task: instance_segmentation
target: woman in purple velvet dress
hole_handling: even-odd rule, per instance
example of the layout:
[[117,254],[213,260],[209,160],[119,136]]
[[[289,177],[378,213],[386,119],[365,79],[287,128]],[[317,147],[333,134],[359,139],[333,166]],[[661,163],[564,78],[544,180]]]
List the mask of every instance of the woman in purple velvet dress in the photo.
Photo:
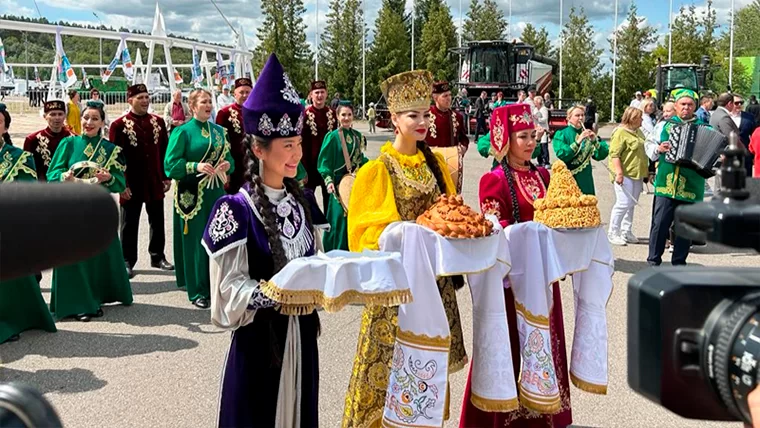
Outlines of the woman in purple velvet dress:
[[204,234],[203,244],[210,256],[211,314],[213,325],[234,331],[224,368],[220,393],[218,426],[223,427],[261,427],[310,428],[318,426],[318,348],[319,320],[316,311],[303,316],[287,316],[277,311],[275,303],[262,294],[258,283],[268,280],[293,259],[314,254],[318,239],[314,229],[328,223],[317,207],[313,194],[303,192],[295,179],[302,152],[300,135],[303,124],[303,109],[299,98],[276,56],[272,55],[266,63],[252,92],[243,107],[244,128],[249,134],[245,140],[248,162],[246,181],[238,193],[217,199]]

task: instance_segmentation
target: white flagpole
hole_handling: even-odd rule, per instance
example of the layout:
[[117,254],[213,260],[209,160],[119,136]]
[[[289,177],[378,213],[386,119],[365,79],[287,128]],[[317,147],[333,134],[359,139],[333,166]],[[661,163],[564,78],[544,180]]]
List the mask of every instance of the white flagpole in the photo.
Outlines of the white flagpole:
[[316,18],[315,44],[315,80],[319,80],[319,73],[318,75],[319,67],[319,0],[316,0],[315,14]]
[[563,59],[563,47],[564,43],[562,31],[563,31],[563,0],[560,0],[560,17],[559,21],[560,33],[559,35],[560,39],[559,78],[559,96],[558,105],[561,110],[562,106],[563,86],[562,80],[563,74],[563,69],[562,65]]
[[669,21],[669,33],[668,37],[669,39],[668,48],[668,64],[672,63],[672,34],[673,12],[673,0],[670,0]]
[[411,40],[411,70],[414,70],[414,66],[415,42],[415,0],[412,0],[412,12],[411,17],[412,21]]
[[508,23],[508,38],[510,42],[512,39],[512,0],[509,0],[509,9],[508,16],[509,14]]
[[462,43],[463,28],[462,13],[462,0],[459,0],[459,20],[458,43],[458,47],[460,48],[459,53],[459,79],[461,80],[462,57],[461,51]]
[[362,1],[362,113],[366,118],[366,1]]
[[615,122],[615,112],[616,90],[616,68],[617,60],[618,22],[618,6],[619,0],[615,0],[615,8],[614,29],[613,52],[613,59],[612,82],[611,105],[611,122]]
[[730,37],[729,60],[729,74],[728,78],[729,86],[732,86],[733,68],[733,57],[734,35],[734,19],[735,13],[734,4],[734,0],[731,0],[731,14],[730,33]]

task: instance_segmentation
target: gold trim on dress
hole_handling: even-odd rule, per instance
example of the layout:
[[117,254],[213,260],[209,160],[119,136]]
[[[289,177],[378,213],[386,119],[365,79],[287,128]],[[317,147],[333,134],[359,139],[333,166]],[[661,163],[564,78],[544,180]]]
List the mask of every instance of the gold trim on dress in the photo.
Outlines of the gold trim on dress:
[[[561,402],[559,394],[556,397],[553,403],[545,404],[538,403],[533,401],[525,395],[521,393],[519,397],[520,404],[526,408],[542,414],[553,414],[558,413],[561,409]],[[525,392],[521,390],[520,392]]]
[[433,337],[423,334],[419,334],[403,330],[399,327],[396,332],[396,337],[397,341],[404,342],[404,346],[417,345],[421,347],[434,348],[437,349],[428,349],[426,350],[437,351],[450,352],[451,336],[444,337],[438,336]]
[[517,397],[507,400],[497,400],[481,397],[473,392],[470,399],[471,403],[480,410],[485,412],[502,413],[506,413],[519,409],[519,400]]
[[530,311],[521,303],[515,298],[515,309],[518,314],[522,315],[526,322],[532,323],[537,327],[549,327],[549,319],[547,316],[543,316],[534,314]]
[[271,299],[286,306],[299,305],[323,307],[327,312],[332,313],[340,311],[349,304],[357,304],[381,306],[396,306],[413,302],[412,293],[409,289],[375,293],[364,293],[354,290],[347,290],[335,297],[324,296],[324,292],[315,290],[284,290],[271,281],[261,281],[260,286],[262,293]]
[[584,391],[596,394],[605,395],[607,394],[607,385],[600,385],[591,383],[583,380],[579,378],[570,371],[570,378],[572,383],[578,388]]

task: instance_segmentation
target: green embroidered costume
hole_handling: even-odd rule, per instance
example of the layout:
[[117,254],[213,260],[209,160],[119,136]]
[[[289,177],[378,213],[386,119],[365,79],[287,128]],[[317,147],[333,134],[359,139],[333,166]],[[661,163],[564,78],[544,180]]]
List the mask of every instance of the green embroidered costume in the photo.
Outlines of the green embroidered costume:
[[[103,303],[120,302],[129,306],[133,300],[132,292],[126,270],[120,243],[117,236],[104,252],[84,261],[54,269],[51,296],[50,309],[58,319],[80,314],[95,314]],[[88,180],[93,178],[97,169],[104,169],[112,175],[109,181],[100,184],[112,193],[121,193],[126,188],[125,171],[125,159],[120,148],[99,136],[91,137],[82,135],[67,137],[61,141],[51,161],[47,175],[48,183],[64,181],[64,174],[73,169],[75,179]],[[93,162],[97,167],[78,168],[74,165],[84,161]]]
[[[654,181],[655,195],[687,202],[702,202],[704,195],[705,179],[692,169],[681,167],[665,161],[665,153],[660,153],[656,176]],[[660,142],[668,141],[672,127],[684,122],[683,120],[675,116],[664,125],[660,138]],[[707,123],[697,119],[692,123],[704,125]]]
[[585,139],[577,143],[576,138],[582,133],[583,129],[568,125],[567,127],[556,132],[553,137],[552,142],[553,147],[556,157],[564,162],[572,173],[583,194],[594,195],[595,193],[592,170],[590,163],[591,159],[601,161],[608,157],[609,149],[608,143],[599,139],[593,140]]
[[176,267],[177,287],[186,287],[190,301],[210,298],[209,263],[207,254],[200,244],[211,211],[216,200],[225,194],[223,184],[214,181],[204,175],[199,177],[197,169],[198,163],[208,163],[215,167],[226,160],[231,164],[227,174],[234,172],[234,163],[224,128],[209,121],[201,122],[194,118],[172,131],[164,163],[166,176],[174,180],[174,256]]
[[[347,220],[346,214],[339,201],[337,192],[340,181],[348,172],[339,133],[342,133],[345,141],[352,172],[354,173],[368,161],[362,150],[364,143],[364,138],[357,130],[339,128],[328,133],[324,139],[317,163],[317,168],[326,185],[333,183],[335,187],[335,191],[330,198],[326,210],[326,216],[330,224],[330,230],[325,232],[323,243],[325,252],[336,249],[348,251]],[[348,200],[343,202],[347,204]]]
[[[40,329],[51,332],[56,332],[55,323],[42,296],[39,285],[35,277],[33,275],[0,282],[0,343],[5,342],[10,337],[30,329]],[[6,184],[16,181],[37,181],[36,170],[32,154],[5,143],[0,148],[0,183]]]

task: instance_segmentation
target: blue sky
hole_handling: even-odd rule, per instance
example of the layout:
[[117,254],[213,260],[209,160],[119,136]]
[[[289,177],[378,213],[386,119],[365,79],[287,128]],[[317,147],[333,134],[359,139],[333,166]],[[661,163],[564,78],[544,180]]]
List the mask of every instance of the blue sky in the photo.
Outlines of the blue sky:
[[[156,0],[121,0],[115,1],[89,0],[36,0],[40,13],[51,21],[63,20],[95,24],[99,22],[92,12],[97,13],[106,25],[117,26],[121,25],[135,29],[150,31]],[[233,37],[231,32],[209,0],[160,0],[159,4],[164,14],[168,31],[208,41],[232,44]],[[518,37],[527,21],[539,26],[546,26],[553,38],[557,36],[559,19],[559,0],[514,0],[512,6],[512,37]],[[259,0],[217,0],[217,4],[236,28],[243,26],[249,46],[256,46],[256,29],[261,23]],[[608,49],[606,41],[614,26],[614,0],[564,0],[564,12],[566,17],[571,7],[584,7],[596,30],[595,39],[603,48]],[[661,36],[667,32],[669,1],[665,0],[637,0],[638,12],[647,18],[647,22],[656,27]],[[313,45],[317,19],[315,11],[319,2],[319,26],[324,25],[329,0],[304,0],[307,10],[306,19],[308,39]],[[35,17],[38,13],[33,0],[1,0],[0,5],[0,15],[5,13]],[[725,25],[728,20],[731,0],[715,0],[714,6],[718,12],[719,22]],[[365,0],[368,24],[371,32],[381,0]],[[687,6],[693,4],[699,8],[705,7],[706,0],[673,0],[675,14],[681,5]],[[459,23],[459,0],[447,0],[450,7],[455,24]],[[620,25],[630,4],[630,0],[619,0]],[[510,0],[497,0],[507,18]],[[753,0],[735,0],[737,8],[744,6]],[[464,15],[471,0],[462,0]],[[411,9],[412,0],[407,0],[407,8]]]

